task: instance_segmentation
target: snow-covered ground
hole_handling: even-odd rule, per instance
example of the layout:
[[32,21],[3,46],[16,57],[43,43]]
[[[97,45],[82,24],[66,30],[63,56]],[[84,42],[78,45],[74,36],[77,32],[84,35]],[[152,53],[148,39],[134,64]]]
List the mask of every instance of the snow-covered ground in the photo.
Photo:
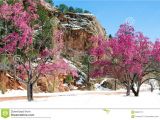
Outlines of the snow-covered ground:
[[[117,91],[74,91],[59,93],[35,93],[34,96],[49,96],[51,97],[43,98],[37,98],[32,102],[27,102],[27,100],[17,100],[0,102],[0,108],[22,109],[27,109],[32,108],[36,109],[40,114],[43,110],[43,113],[41,115],[43,114],[49,116],[49,118],[45,118],[42,120],[108,120],[106,119],[112,120],[116,119],[115,120],[123,118],[124,120],[128,120],[131,119],[130,112],[132,110],[137,110],[141,112],[145,110],[146,109],[147,111],[152,110],[157,115],[156,113],[160,113],[160,100],[160,91],[156,90],[152,93],[149,91],[145,91],[141,92],[139,97],[134,97],[133,95],[129,96],[130,97],[125,96],[125,90],[119,90]],[[0,94],[0,97],[24,96],[26,95],[26,91],[9,91],[4,95]],[[146,117],[143,119],[142,116],[140,120],[148,120],[152,120],[152,118],[146,118]],[[154,120],[160,120],[160,116],[153,119]],[[102,109],[108,108],[107,112]],[[142,113],[145,114],[143,113],[149,114],[146,111]],[[136,114],[140,115],[140,112]],[[19,120],[17,119],[12,119],[15,120]]]
[[[36,99],[32,102],[27,102],[27,100],[26,100],[6,101],[2,102],[4,107],[11,107],[15,108],[15,107],[19,107],[21,108],[23,104],[27,105],[26,107],[36,107],[42,108],[40,107],[51,108],[102,108],[106,106],[109,108],[160,108],[160,92],[157,90],[153,92],[153,93],[149,91],[145,91],[141,92],[139,97],[134,97],[133,95],[129,96],[125,96],[125,90],[119,90],[117,91],[75,91],[56,93],[35,93],[34,96],[48,96],[50,97],[38,98],[34,98]],[[26,96],[26,91],[22,91],[18,90],[20,91],[10,91],[7,93],[3,95],[1,93],[0,97],[5,97],[22,96]]]

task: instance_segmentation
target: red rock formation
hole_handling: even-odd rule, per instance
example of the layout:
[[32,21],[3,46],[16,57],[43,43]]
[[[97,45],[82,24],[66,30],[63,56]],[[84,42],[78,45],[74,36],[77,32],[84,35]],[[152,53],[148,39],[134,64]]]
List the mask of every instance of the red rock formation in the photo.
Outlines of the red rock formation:
[[2,92],[6,92],[8,89],[12,89],[16,90],[25,88],[25,86],[21,84],[17,81],[13,79],[14,78],[10,76],[7,72],[1,71],[0,72],[0,89]]
[[40,91],[47,92],[60,92],[69,91],[69,87],[68,89],[66,86],[65,87],[63,83],[65,76],[61,75],[60,76],[56,76],[53,74],[51,75],[46,75],[42,77],[40,77],[37,83],[37,87],[38,87]]
[[104,29],[93,14],[83,13],[84,14],[72,13],[68,13],[64,14],[57,10],[56,9],[55,7],[51,7],[50,4],[46,3],[44,0],[40,0],[41,5],[53,14],[55,18],[57,26],[58,29],[62,29],[64,31],[64,35],[65,53],[68,55],[72,57],[73,57],[75,53],[77,56],[77,52],[83,53],[87,51],[87,50],[90,45],[88,41],[91,36],[94,35],[98,35],[100,34],[105,37],[107,36],[106,33],[105,29]]
[[90,45],[88,40],[89,40],[92,35],[97,35],[101,34],[102,36],[106,37],[106,33],[105,30],[100,24],[97,20],[95,16],[91,14],[82,14],[70,13],[66,13],[66,14],[58,16],[58,18],[60,21],[61,28],[64,32],[64,39],[65,47],[65,51],[67,55],[74,56],[75,53],[77,56],[77,52],[83,53],[87,51]]

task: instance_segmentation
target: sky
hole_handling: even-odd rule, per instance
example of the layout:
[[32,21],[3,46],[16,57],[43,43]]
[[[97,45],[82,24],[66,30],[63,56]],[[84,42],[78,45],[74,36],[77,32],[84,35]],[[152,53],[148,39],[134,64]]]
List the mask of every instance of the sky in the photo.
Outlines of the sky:
[[69,6],[77,7],[82,8],[88,10],[97,17],[98,20],[106,30],[107,32],[107,34],[111,34],[114,36],[120,25],[121,24],[125,23],[127,21],[130,23],[135,27],[136,31],[140,31],[144,33],[147,37],[149,37],[151,41],[155,41],[158,38],[160,38],[160,0],[54,0],[54,4],[57,5],[63,3]]

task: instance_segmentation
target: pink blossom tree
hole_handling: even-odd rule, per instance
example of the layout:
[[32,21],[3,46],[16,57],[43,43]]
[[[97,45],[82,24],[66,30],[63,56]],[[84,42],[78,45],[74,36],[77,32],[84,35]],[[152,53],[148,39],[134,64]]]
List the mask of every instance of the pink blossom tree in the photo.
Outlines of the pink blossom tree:
[[[52,74],[52,72],[57,71],[60,73],[72,73],[73,76],[76,76],[76,70],[71,68],[60,56],[61,51],[63,47],[63,39],[62,35],[63,35],[62,31],[58,30],[54,32],[54,41],[55,45],[54,48],[50,49],[46,47],[39,52],[35,52],[36,50],[32,47],[34,35],[34,28],[35,24],[33,24],[36,19],[38,19],[38,15],[36,13],[36,7],[37,3],[31,0],[27,0],[24,2],[15,2],[14,4],[10,4],[4,3],[4,4],[0,6],[0,19],[2,19],[6,21],[11,23],[16,29],[12,32],[7,34],[1,41],[3,43],[1,48],[0,49],[0,53],[11,54],[13,55],[19,51],[19,54],[15,56],[13,61],[12,64],[12,68],[14,68],[9,71],[14,74],[15,79],[23,83],[27,86],[27,97],[28,101],[32,101],[33,99],[33,87],[38,80],[41,75],[48,74]],[[27,3],[27,7],[25,6]]]
[[122,84],[123,83],[125,87],[126,85],[127,91],[126,95],[130,95],[130,88],[136,97],[137,96],[139,95],[140,87],[146,80],[143,79],[144,76],[150,73],[150,64],[151,66],[150,58],[151,60],[153,46],[151,42],[149,42],[149,39],[139,32],[135,32],[134,28],[127,23],[121,25],[115,37],[112,38],[107,40],[104,39],[100,36],[95,36],[91,38],[91,41],[95,41],[93,47],[90,52],[92,56],[93,55],[97,57],[97,59],[93,64],[93,72],[91,73],[93,77],[101,76],[105,76],[107,75],[119,80]]
[[32,44],[33,27],[31,23],[33,21],[37,19],[38,17],[38,15],[36,13],[36,3],[31,1],[32,0],[27,0],[25,3],[30,5],[25,10],[23,2],[16,2],[16,3],[12,5],[5,3],[4,4],[0,6],[0,18],[6,21],[7,22],[11,22],[11,23],[15,28],[16,30],[11,33],[10,33],[3,38],[2,41],[6,44],[0,50],[1,53],[5,51],[5,52],[9,53],[16,52],[14,51],[18,48],[21,49],[26,46]]

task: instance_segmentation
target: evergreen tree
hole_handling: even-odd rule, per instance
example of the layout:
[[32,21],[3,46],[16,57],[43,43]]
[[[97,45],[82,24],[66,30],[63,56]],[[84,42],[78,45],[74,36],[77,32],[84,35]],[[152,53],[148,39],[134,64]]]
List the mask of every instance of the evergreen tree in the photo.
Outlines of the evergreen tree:
[[51,0],[44,0],[49,3],[53,6],[54,4],[55,3]]
[[64,4],[60,4],[58,8],[61,12],[66,13],[68,10],[68,6],[67,6]]
[[84,10],[84,13],[90,13],[88,10]]
[[83,13],[83,9],[81,8],[76,8],[75,11],[77,13]]
[[64,4],[59,4],[61,5],[56,5],[57,8],[63,13],[71,12],[74,13],[91,13],[87,10],[83,10],[82,8],[75,8],[71,6],[68,6]]
[[76,13],[75,12],[75,11],[73,7],[71,5],[68,10],[70,12]]
[[109,34],[109,38],[112,39],[113,38],[111,34]]

